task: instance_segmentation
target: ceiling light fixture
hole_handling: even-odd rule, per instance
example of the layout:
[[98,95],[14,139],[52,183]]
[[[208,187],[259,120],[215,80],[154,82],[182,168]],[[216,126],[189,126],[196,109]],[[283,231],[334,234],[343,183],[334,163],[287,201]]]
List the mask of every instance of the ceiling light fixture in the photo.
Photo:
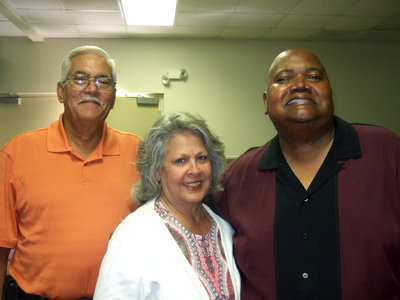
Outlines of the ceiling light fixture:
[[177,0],[120,0],[125,19],[127,25],[146,26],[173,26],[175,18],[176,4]]

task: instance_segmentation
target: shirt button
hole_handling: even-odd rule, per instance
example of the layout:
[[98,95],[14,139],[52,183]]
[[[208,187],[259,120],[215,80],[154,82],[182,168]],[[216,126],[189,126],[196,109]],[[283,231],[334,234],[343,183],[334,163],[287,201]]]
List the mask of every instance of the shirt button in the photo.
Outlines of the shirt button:
[[305,239],[303,240],[308,239],[308,234],[307,233],[303,233],[302,235],[302,239]]
[[303,279],[307,279],[309,276],[309,274],[305,272],[303,273],[301,274],[303,275],[301,275]]
[[308,202],[309,200],[307,197],[305,200],[304,198],[304,202]]

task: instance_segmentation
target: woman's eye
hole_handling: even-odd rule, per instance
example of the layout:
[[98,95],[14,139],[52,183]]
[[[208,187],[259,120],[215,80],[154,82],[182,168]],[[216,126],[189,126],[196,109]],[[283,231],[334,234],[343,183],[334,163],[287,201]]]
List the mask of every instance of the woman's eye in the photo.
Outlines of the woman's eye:
[[198,161],[199,160],[203,161],[208,160],[208,156],[204,155],[202,155],[198,157]]
[[184,158],[178,158],[180,159],[176,159],[174,162],[174,163],[178,164],[182,164],[186,161],[185,160]]

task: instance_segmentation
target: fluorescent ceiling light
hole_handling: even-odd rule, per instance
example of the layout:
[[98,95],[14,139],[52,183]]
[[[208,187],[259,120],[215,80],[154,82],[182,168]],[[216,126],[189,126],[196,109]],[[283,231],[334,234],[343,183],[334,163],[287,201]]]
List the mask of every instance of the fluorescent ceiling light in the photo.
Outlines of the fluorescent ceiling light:
[[121,0],[122,7],[125,18],[127,25],[148,26],[173,26],[175,17],[176,4],[177,0]]

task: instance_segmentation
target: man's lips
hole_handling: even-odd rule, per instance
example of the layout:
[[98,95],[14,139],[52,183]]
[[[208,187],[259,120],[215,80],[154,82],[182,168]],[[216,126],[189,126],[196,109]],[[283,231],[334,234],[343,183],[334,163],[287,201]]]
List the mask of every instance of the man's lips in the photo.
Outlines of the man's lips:
[[296,104],[300,104],[311,103],[315,104],[315,103],[312,99],[308,98],[294,98],[290,100],[289,100],[286,105]]

